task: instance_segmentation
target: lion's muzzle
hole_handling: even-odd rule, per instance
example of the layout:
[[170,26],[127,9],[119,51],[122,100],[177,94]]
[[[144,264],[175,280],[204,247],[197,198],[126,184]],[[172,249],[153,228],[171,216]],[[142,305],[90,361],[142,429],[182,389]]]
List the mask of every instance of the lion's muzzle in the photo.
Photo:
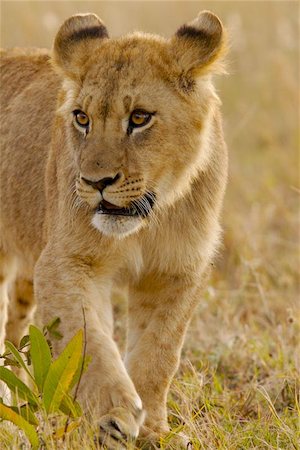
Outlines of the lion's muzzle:
[[102,200],[99,205],[96,212],[100,214],[136,217],[140,217],[144,218],[148,216],[152,209],[154,205],[156,196],[153,192],[148,192],[138,199],[132,201],[129,206],[125,207],[120,207],[109,202],[105,200]]
[[154,192],[146,190],[144,179],[138,175],[125,177],[123,173],[118,173],[114,176],[107,176],[95,181],[84,176],[81,176],[77,184],[77,193],[83,200],[87,201],[97,214],[109,216],[118,216],[140,218],[146,218],[151,212],[156,200],[156,196]]

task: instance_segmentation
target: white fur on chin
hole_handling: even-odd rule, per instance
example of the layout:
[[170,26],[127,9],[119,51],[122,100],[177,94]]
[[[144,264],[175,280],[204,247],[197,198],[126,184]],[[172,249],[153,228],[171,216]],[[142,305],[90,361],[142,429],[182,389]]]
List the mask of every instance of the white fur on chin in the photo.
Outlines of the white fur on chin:
[[114,236],[120,238],[128,236],[134,233],[139,230],[142,226],[142,219],[136,217],[118,216],[114,216],[96,213],[93,217],[92,222],[93,226],[107,236]]

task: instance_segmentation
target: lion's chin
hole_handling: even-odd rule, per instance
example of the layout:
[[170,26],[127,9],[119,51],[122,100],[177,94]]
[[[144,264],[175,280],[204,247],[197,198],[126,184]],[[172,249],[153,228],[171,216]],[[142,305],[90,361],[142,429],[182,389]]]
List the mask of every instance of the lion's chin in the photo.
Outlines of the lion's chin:
[[93,226],[106,236],[122,238],[130,235],[138,231],[142,227],[143,223],[143,219],[139,217],[135,217],[118,215],[110,215],[95,213],[93,217],[92,222]]

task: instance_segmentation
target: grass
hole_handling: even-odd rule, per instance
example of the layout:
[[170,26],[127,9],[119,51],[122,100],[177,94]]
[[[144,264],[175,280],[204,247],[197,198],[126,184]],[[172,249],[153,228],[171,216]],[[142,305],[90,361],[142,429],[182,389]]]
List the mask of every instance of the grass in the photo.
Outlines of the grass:
[[[169,395],[169,419],[175,433],[181,428],[192,439],[195,450],[298,449],[300,440],[299,427],[299,339],[300,335],[299,312],[299,197],[300,193],[299,178],[299,28],[297,20],[300,5],[296,2],[200,2],[172,3],[172,13],[165,19],[170,2],[24,2],[2,2],[3,29],[2,34],[2,45],[50,45],[55,30],[62,19],[77,11],[90,10],[97,12],[113,30],[113,34],[139,28],[170,34],[183,22],[192,19],[199,9],[209,8],[219,14],[230,29],[232,46],[229,64],[230,76],[216,81],[222,98],[226,138],[230,153],[230,177],[223,215],[224,233],[224,244],[208,287],[199,301],[199,307],[189,330],[180,368]],[[52,441],[47,448],[93,448],[93,425],[84,419],[80,429],[69,436],[65,443]],[[20,436],[2,428],[0,434],[1,448],[20,448]],[[122,334],[118,331],[123,321],[123,305],[117,307],[117,338],[122,342]],[[162,448],[171,449],[173,445],[165,443]]]

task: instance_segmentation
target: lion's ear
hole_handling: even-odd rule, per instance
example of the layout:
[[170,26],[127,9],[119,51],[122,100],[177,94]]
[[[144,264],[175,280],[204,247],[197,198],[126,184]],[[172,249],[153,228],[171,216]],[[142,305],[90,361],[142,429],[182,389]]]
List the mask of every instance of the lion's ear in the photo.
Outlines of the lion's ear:
[[98,46],[102,39],[108,38],[108,33],[106,28],[97,15],[89,13],[87,14],[79,14],[72,16],[65,21],[60,28],[55,38],[52,55],[52,59],[55,67],[60,71],[72,78],[80,76],[80,71],[82,65]]
[[212,71],[217,66],[213,64],[224,54],[225,46],[225,40],[223,27],[217,16],[208,11],[202,11],[195,20],[180,27],[176,33],[171,39],[171,47],[178,64],[183,72],[192,76],[196,76],[200,74]]

